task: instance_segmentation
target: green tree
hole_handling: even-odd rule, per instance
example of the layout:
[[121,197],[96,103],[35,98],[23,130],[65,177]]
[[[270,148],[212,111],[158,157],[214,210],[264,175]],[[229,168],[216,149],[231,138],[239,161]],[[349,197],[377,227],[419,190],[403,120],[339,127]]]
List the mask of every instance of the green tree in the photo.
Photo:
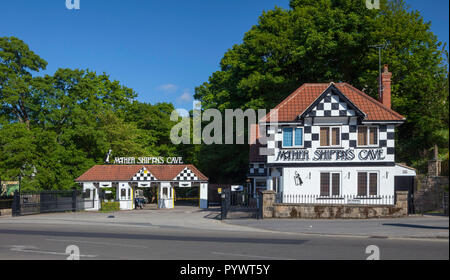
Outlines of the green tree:
[[0,37],[0,100],[2,101],[0,105],[0,113],[5,116],[10,120],[14,120],[26,124],[29,129],[31,114],[30,110],[36,109],[38,105],[34,100],[33,92],[34,90],[34,79],[31,72],[37,72],[46,68],[47,62],[34,53],[23,41],[15,37]]

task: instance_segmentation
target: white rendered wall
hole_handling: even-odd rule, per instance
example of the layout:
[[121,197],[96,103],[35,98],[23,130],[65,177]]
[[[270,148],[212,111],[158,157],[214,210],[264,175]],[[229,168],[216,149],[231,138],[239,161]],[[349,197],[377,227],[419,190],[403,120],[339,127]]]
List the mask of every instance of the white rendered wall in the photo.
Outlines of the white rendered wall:
[[[320,172],[335,172],[340,173],[341,186],[340,195],[357,195],[357,172],[374,172],[378,173],[378,196],[394,196],[394,177],[397,172],[396,168],[393,166],[391,167],[319,167],[297,168],[283,168],[283,180],[282,193],[289,195],[320,195]],[[295,185],[294,177],[296,170],[304,183],[300,186]]]
[[[130,186],[128,182],[119,182],[117,190],[116,198],[119,200],[120,206],[120,210],[132,210],[133,208],[134,201],[133,200],[133,190],[131,186]],[[121,196],[122,189],[125,190],[125,196]]]
[[204,209],[208,208],[208,183],[201,183],[200,186],[200,208]]
[[[160,186],[159,187],[159,191],[158,208],[170,208],[168,209],[174,208],[173,188],[172,187],[170,183],[171,182],[161,182]],[[164,196],[163,192],[163,188],[168,188],[168,195],[166,196]]]
[[[83,185],[83,191],[87,190],[88,188],[90,191],[90,196],[89,200],[94,200],[94,207],[92,208],[89,207],[91,206],[86,206],[85,210],[90,211],[98,211],[100,208],[99,195],[98,188],[95,187],[93,183],[94,182],[84,182]],[[95,197],[94,194],[94,189],[95,191]],[[86,204],[90,203],[92,202],[88,202]]]

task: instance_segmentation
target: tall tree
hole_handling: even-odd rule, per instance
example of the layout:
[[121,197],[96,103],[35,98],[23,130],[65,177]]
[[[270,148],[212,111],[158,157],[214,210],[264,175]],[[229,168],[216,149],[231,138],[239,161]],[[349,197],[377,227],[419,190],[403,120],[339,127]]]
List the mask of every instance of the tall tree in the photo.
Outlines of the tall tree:
[[0,112],[11,119],[26,124],[27,128],[30,128],[30,111],[37,106],[33,100],[34,80],[31,72],[37,72],[46,68],[47,62],[34,53],[23,41],[15,37],[0,37],[0,100],[2,101],[0,105]]

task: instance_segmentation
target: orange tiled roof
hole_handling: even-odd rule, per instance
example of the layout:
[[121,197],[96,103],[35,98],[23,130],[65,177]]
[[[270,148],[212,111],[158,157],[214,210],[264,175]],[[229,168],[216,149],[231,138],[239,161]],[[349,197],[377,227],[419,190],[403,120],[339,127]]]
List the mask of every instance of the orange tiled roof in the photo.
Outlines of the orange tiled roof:
[[75,180],[79,182],[86,181],[106,181],[110,182],[117,181],[130,181],[135,174],[144,166],[158,181],[172,181],[186,166],[202,181],[206,181],[209,179],[197,169],[194,165],[188,164],[181,164],[179,165],[95,165]]
[[[284,122],[295,121],[299,115],[300,115],[325,91],[331,84],[324,83],[310,84],[306,83],[301,86],[274,108],[278,113],[278,122]],[[346,83],[335,83],[336,88],[343,94],[366,115],[365,121],[402,121],[406,119],[403,116],[388,108],[378,101],[352,86]],[[266,122],[270,122],[270,113],[259,121]]]

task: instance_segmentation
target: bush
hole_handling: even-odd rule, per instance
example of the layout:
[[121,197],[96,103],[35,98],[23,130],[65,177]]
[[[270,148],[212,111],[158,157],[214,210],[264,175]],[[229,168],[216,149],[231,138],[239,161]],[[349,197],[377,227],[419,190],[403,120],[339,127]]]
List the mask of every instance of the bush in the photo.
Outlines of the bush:
[[102,202],[101,205],[101,211],[107,212],[114,211],[119,211],[120,209],[120,203],[118,202]]

